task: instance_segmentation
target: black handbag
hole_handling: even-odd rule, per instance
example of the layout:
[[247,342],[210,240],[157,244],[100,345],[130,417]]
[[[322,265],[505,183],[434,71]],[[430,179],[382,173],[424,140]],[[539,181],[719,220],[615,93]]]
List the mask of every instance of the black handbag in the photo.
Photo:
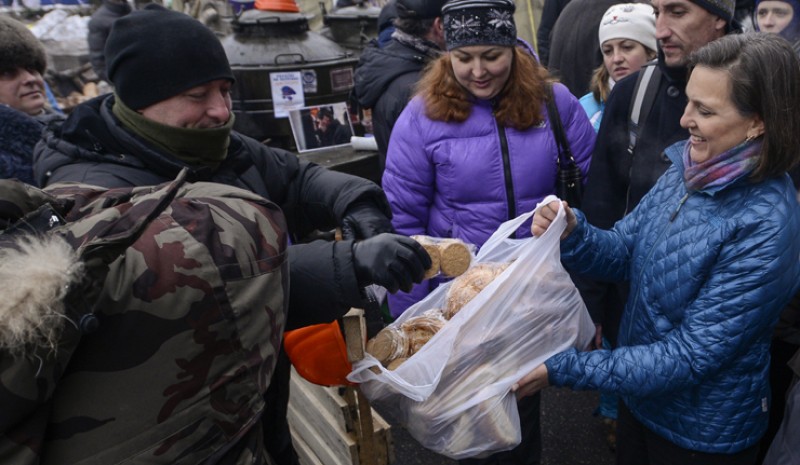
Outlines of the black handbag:
[[548,94],[546,98],[546,102],[550,124],[557,144],[559,153],[557,161],[556,195],[561,199],[567,201],[570,207],[580,208],[583,191],[583,175],[572,154],[571,149],[565,135],[562,123],[555,101],[552,85],[548,83],[547,88]]

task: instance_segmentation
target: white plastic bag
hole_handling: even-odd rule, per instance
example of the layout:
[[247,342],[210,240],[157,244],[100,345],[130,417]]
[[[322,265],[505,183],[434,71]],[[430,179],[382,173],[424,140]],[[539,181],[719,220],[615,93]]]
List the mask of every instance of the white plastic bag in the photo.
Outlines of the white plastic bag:
[[[513,384],[552,355],[572,347],[587,348],[594,334],[594,326],[576,288],[560,263],[560,237],[566,226],[565,213],[562,206],[556,219],[540,238],[508,239],[510,235],[532,216],[531,212],[502,224],[480,250],[475,263],[498,262],[514,262],[465,306],[415,354],[393,371],[387,370],[371,355],[354,364],[349,380],[360,384],[360,388],[370,401],[380,404],[394,414],[414,438],[427,448],[455,459],[483,456],[512,448],[520,443],[520,427],[515,395],[509,391]],[[407,310],[392,326],[399,326],[403,321],[433,308],[443,308],[450,282],[440,286],[424,299]],[[558,198],[549,195],[536,208]]]

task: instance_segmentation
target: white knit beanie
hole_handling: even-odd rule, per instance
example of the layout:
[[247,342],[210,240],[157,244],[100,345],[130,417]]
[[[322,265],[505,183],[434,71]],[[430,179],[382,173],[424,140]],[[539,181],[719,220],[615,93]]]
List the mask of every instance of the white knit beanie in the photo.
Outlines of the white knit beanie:
[[613,39],[629,39],[637,41],[652,51],[657,51],[657,42],[655,36],[655,14],[652,6],[648,4],[634,3],[612,5],[604,14],[601,20],[598,31],[599,42],[601,46],[605,41]]

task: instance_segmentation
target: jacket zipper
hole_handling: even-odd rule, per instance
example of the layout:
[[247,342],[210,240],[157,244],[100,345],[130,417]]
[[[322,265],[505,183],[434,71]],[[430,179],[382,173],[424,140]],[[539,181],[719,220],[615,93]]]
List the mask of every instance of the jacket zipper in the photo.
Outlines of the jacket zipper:
[[[639,276],[639,281],[641,284],[641,277],[649,262],[656,247],[663,239],[667,231],[691,193],[687,193],[682,196],[675,210],[670,215],[668,224],[664,227],[657,240],[650,249],[646,258],[642,265],[642,266]],[[630,343],[631,335],[633,319],[630,317],[627,327],[627,338]],[[630,308],[631,310],[635,309],[639,299],[639,291],[637,288],[637,293],[635,294],[634,299]]]
[[505,187],[507,199],[508,215],[509,220],[516,218],[516,212],[515,201],[511,170],[508,147],[508,143],[504,126],[497,122],[504,170]]

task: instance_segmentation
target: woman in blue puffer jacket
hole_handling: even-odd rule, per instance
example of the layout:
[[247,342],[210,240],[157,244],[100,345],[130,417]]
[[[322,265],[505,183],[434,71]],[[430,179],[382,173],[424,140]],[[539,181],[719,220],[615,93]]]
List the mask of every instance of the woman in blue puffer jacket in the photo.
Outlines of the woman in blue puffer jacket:
[[[667,148],[666,153],[673,163],[633,212],[607,231],[590,226],[580,212],[567,209],[568,226],[562,245],[562,260],[582,272],[612,280],[631,280],[631,293],[620,324],[619,348],[582,353],[567,351],[553,356],[521,380],[516,387],[518,396],[525,396],[550,384],[618,393],[622,396],[618,424],[618,464],[749,465],[757,463],[758,442],[766,429],[770,402],[768,377],[770,339],[779,315],[797,289],[800,277],[800,209],[792,182],[785,172],[799,160],[795,138],[800,132],[800,116],[794,109],[800,107],[800,62],[787,42],[770,34],[730,35],[713,42],[692,54],[687,93],[689,102],[680,123],[690,132],[690,139]],[[559,203],[553,201],[535,214],[532,233],[540,235],[554,217]]]
[[[555,191],[558,150],[545,108],[547,71],[537,63],[530,49],[517,42],[513,18],[514,3],[508,0],[486,1],[461,0],[448,2],[443,9],[445,41],[449,53],[435,61],[419,83],[418,94],[404,110],[392,130],[382,184],[392,208],[394,226],[400,234],[421,234],[445,238],[456,238],[480,247],[501,223],[531,210],[541,199]],[[585,177],[595,139],[594,131],[577,99],[561,84],[553,84],[553,93],[573,155]],[[424,282],[409,293],[398,293],[389,297],[390,311],[396,317],[428,294],[437,283]],[[529,236],[529,227],[518,231],[518,237]]]

